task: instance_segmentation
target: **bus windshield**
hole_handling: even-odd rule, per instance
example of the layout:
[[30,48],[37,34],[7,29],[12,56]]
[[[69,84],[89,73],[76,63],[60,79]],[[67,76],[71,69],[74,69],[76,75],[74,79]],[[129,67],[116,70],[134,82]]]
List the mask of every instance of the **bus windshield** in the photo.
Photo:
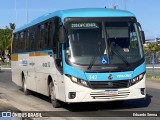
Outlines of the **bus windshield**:
[[93,65],[122,64],[127,64],[129,65],[138,61],[142,59],[143,58],[143,54],[142,43],[141,43],[138,31],[138,27],[137,27],[135,22],[131,21],[104,21],[97,21],[93,22],[88,21],[82,22],[69,22],[67,25],[67,34],[68,40],[66,44],[66,58],[69,62],[80,65],[88,65],[95,64]]

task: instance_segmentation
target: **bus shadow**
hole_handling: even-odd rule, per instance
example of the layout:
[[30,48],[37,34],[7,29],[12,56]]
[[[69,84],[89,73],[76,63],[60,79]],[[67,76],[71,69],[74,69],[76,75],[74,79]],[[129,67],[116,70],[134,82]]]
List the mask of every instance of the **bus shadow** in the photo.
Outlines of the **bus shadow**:
[[[43,100],[47,102],[48,102],[52,103],[51,102],[49,97],[36,92],[29,90],[29,95],[31,95],[38,98]],[[22,92],[23,92],[23,90],[22,88],[18,89]],[[25,93],[23,93],[23,94],[24,94]]]
[[149,106],[152,100],[152,98],[153,96],[149,94],[147,94],[145,99],[133,100],[126,101],[126,103],[122,106],[125,108],[131,109],[134,108],[144,108]]
[[4,73],[5,71],[1,69],[0,72],[0,73]]
[[130,100],[125,101],[123,104],[116,104],[116,102],[99,102],[87,103],[83,103],[67,104],[63,104],[63,108],[64,108],[72,112],[78,112],[93,111],[114,110],[132,109],[137,108],[144,108],[148,107],[151,102],[151,100],[152,96],[148,94],[146,95],[146,99]]

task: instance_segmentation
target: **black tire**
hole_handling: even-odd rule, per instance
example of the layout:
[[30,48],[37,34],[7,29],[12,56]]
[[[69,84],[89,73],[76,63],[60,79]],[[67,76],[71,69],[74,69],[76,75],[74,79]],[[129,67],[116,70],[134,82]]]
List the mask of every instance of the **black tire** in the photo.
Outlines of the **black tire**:
[[29,95],[30,93],[28,89],[27,88],[25,77],[23,75],[22,80],[22,85],[23,91],[25,95]]
[[55,88],[53,83],[52,81],[49,85],[49,90],[50,94],[49,92],[51,101],[53,107],[56,108],[62,107],[61,106],[60,101],[56,99],[56,97]]

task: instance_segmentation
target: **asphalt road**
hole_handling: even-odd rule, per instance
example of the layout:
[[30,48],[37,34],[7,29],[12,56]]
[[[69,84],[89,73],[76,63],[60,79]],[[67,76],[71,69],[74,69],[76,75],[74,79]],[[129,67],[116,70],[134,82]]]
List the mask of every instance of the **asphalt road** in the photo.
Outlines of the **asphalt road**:
[[[152,120],[159,119],[160,117],[128,117],[126,116],[131,116],[135,113],[140,114],[156,114],[160,115],[160,82],[156,81],[147,81],[147,95],[146,100],[132,100],[126,101],[120,106],[115,106],[115,102],[97,103],[89,103],[73,104],[67,105],[69,104],[62,104],[62,108],[53,108],[48,97],[38,94],[34,92],[31,92],[31,95],[25,96],[22,91],[21,88],[14,84],[11,80],[11,71],[9,70],[3,70],[0,74],[0,99],[6,100],[8,104],[15,107],[14,109],[20,110],[23,111],[43,111],[44,115],[49,116],[54,116],[54,120],[57,119],[69,119],[73,120],[78,119],[84,119],[84,118],[88,120],[93,119],[98,120],[105,119],[114,120],[112,119],[121,120],[129,120],[127,119],[134,120],[138,120],[136,119],[145,120],[147,119]],[[45,118],[45,120],[52,119],[51,117],[47,117],[49,118]],[[0,105],[0,110],[4,109]],[[46,114],[46,111],[50,111],[48,112]],[[115,116],[117,117],[112,117]],[[41,119],[43,118],[38,118]]]

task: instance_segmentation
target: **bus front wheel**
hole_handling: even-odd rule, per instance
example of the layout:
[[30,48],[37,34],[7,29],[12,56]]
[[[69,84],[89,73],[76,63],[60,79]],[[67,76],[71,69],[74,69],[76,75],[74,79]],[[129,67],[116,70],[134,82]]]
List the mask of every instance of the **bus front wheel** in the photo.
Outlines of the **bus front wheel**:
[[55,88],[53,83],[52,81],[49,85],[49,90],[50,94],[51,102],[54,108],[58,108],[62,105],[60,105],[60,101],[56,99],[56,95]]
[[29,90],[27,88],[25,77],[23,75],[22,80],[22,85],[23,91],[25,95],[29,95]]

